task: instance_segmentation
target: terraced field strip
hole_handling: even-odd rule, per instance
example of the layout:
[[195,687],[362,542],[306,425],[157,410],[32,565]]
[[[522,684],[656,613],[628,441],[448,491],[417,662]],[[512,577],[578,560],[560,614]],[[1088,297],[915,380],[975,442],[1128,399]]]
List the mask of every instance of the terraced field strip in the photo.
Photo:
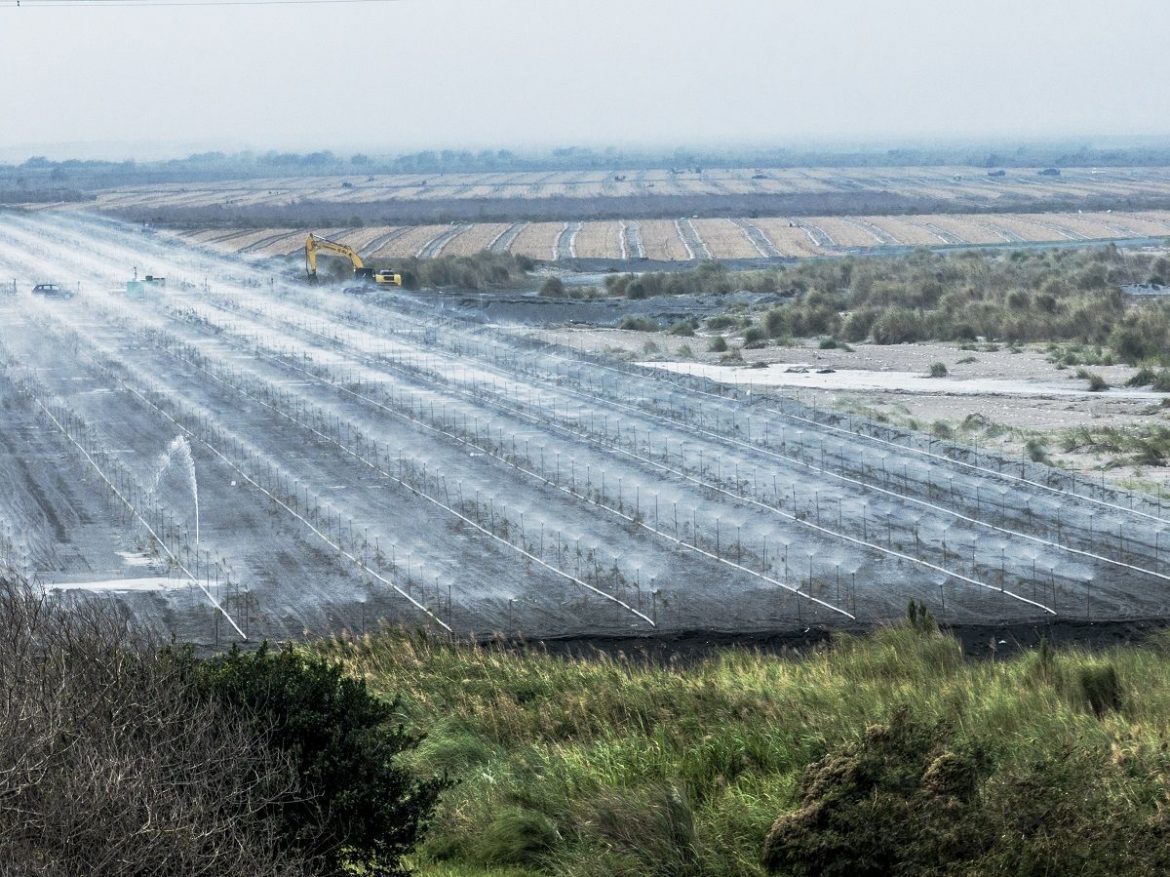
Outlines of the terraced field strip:
[[468,256],[490,250],[492,244],[511,226],[507,223],[477,223],[466,227],[463,233],[448,242],[442,254],[450,256]]
[[544,261],[550,259],[554,254],[558,238],[564,230],[565,224],[557,222],[535,222],[523,224],[513,237],[508,251],[516,255]]
[[514,222],[509,225],[490,241],[488,248],[490,252],[499,253],[512,252],[512,248],[516,239],[529,223],[526,222]]
[[632,259],[646,259],[645,249],[642,242],[640,223],[631,221],[622,224],[622,248],[624,257]]
[[731,219],[733,223],[738,226],[746,238],[758,254],[764,258],[779,258],[783,255],[767,236],[765,232],[752,222],[744,219]]
[[813,221],[833,243],[834,246],[847,248],[870,247],[880,243],[873,233],[857,223],[846,218],[826,217],[816,217]]
[[679,261],[693,259],[693,255],[681,237],[676,220],[642,220],[637,224],[645,256],[654,260]]
[[373,227],[349,230],[338,235],[333,239],[354,249],[363,254],[371,252],[376,242],[385,238],[393,229],[388,226],[375,226]]
[[994,244],[1008,242],[1013,239],[1011,234],[1005,230],[995,228],[990,221],[994,216],[970,215],[935,215],[921,218],[927,223],[927,227],[941,235],[949,236],[952,243]]
[[284,229],[264,229],[264,236],[249,244],[240,248],[239,253],[261,253],[275,250],[279,248],[282,242],[289,238],[301,238],[300,230]]
[[595,221],[583,223],[575,241],[575,250],[579,258],[616,259],[628,258],[623,254],[622,225],[613,221]]
[[793,221],[785,218],[763,217],[751,221],[751,225],[759,229],[767,238],[782,257],[801,257],[825,255],[825,251],[815,246],[810,235]]
[[446,231],[436,237],[421,248],[417,254],[417,258],[430,259],[437,258],[443,255],[447,246],[469,230],[472,226],[465,224],[453,225]]
[[370,253],[372,259],[410,258],[415,256],[431,242],[441,235],[449,231],[451,227],[444,225],[424,225],[422,226],[405,226],[400,234],[395,234]]
[[994,228],[1001,229],[1015,237],[1017,241],[1030,242],[1044,242],[1056,239],[1068,239],[1054,235],[1051,229],[1046,228],[1034,222],[1029,214],[995,214],[985,217],[985,222]]
[[923,227],[907,218],[884,216],[867,217],[867,221],[873,226],[882,230],[890,237],[895,239],[899,244],[917,246],[931,246],[947,242],[941,239],[938,234]]
[[691,219],[687,218],[682,218],[676,221],[679,236],[683,241],[689,254],[692,259],[702,259],[707,260],[711,259],[711,252]]
[[762,254],[742,229],[729,219],[696,219],[689,221],[697,236],[704,244],[706,253],[705,258],[724,259],[746,259],[759,258]]
[[576,245],[576,238],[582,227],[582,222],[566,222],[563,227],[554,244],[552,255],[553,260],[568,259],[573,259],[577,258]]

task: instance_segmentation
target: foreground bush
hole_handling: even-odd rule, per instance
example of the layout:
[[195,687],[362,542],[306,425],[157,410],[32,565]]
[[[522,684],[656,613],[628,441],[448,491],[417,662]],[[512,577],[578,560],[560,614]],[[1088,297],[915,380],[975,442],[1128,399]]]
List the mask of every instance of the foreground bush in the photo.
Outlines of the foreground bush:
[[416,780],[396,766],[395,759],[418,742],[390,722],[393,706],[318,657],[287,651],[231,654],[208,663],[134,632],[122,617],[93,600],[69,604],[0,579],[0,875],[241,875],[403,875],[402,856],[414,845],[442,786],[435,780]]
[[312,874],[312,863],[274,838],[267,815],[300,797],[295,772],[282,753],[269,749],[256,726],[219,701],[207,698],[189,681],[184,663],[165,657],[153,642],[135,639],[123,618],[92,606],[72,611],[12,582],[0,582],[0,873],[26,875],[203,875]]
[[194,676],[200,689],[250,718],[258,733],[265,733],[268,747],[289,756],[299,778],[302,799],[283,803],[273,812],[278,835],[287,847],[300,850],[326,874],[350,873],[348,867],[359,866],[363,874],[401,875],[401,857],[414,846],[444,784],[434,778],[416,782],[395,764],[395,758],[419,741],[391,723],[395,705],[370,695],[363,681],[344,676],[340,667],[287,647],[273,653],[265,646],[252,655],[234,649],[227,656],[195,665]]
[[1170,872],[1170,808],[1166,807],[1170,757],[1170,638],[1095,655],[1045,648],[1012,660],[965,659],[957,642],[938,631],[928,607],[917,603],[913,622],[793,659],[730,651],[692,664],[664,666],[609,659],[572,660],[447,644],[395,634],[331,643],[325,649],[377,688],[400,694],[403,718],[429,734],[407,761],[422,777],[446,770],[461,781],[443,795],[420,865],[423,875],[654,875],[946,875],[956,877],[1077,874],[1122,877]]

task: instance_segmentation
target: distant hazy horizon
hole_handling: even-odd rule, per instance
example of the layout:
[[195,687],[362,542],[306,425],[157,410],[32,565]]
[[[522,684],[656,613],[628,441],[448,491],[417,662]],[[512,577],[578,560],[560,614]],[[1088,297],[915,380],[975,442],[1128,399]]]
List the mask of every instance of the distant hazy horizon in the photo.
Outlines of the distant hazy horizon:
[[603,0],[586,6],[555,0],[409,0],[344,4],[136,7],[111,4],[29,6],[0,8],[0,159],[13,162],[37,153],[54,158],[169,158],[197,151],[334,150],[390,154],[422,149],[537,149],[571,145],[651,150],[774,145],[869,143],[873,148],[930,140],[1010,143],[1170,137],[1170,116],[1162,111],[1170,79],[1169,6],[1147,0],[1026,4],[995,0],[962,6],[917,0],[864,4],[840,0],[813,5],[754,0],[717,4],[695,0]]

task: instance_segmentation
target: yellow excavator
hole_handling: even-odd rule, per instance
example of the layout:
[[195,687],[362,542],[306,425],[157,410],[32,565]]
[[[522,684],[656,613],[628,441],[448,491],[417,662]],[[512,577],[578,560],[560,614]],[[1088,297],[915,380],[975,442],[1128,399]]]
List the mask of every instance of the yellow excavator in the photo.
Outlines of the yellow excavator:
[[317,283],[317,250],[323,250],[347,257],[352,262],[354,278],[379,285],[391,285],[401,287],[403,283],[401,274],[384,269],[373,269],[366,267],[358,252],[350,246],[324,238],[313,233],[308,233],[305,244],[305,253],[307,276],[310,283]]

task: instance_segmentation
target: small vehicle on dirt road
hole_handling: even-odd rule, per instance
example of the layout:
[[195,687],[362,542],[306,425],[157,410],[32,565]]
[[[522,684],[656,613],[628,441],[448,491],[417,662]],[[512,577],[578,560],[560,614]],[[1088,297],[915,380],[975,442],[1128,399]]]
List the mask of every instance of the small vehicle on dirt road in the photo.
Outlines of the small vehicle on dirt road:
[[32,291],[34,295],[42,295],[49,298],[57,298],[70,299],[74,297],[74,291],[56,283],[39,283],[34,286]]

